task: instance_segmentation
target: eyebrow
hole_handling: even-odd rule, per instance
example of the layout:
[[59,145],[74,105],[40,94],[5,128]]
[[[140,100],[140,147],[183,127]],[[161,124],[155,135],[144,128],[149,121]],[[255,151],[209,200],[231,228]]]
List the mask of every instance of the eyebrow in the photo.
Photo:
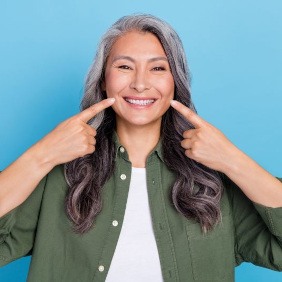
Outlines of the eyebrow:
[[[113,62],[115,62],[115,61],[123,59],[128,60],[134,63],[135,61],[132,57],[128,56],[121,55],[117,56],[116,55],[113,59]],[[163,56],[158,56],[160,57],[153,57],[149,59],[148,58],[148,62],[153,62],[161,60],[164,61],[168,62],[168,59],[167,58]]]

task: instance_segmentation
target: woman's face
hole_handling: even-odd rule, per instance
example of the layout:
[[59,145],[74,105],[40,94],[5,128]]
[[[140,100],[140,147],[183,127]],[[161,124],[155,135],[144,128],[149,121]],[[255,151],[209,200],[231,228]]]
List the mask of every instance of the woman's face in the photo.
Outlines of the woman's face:
[[161,124],[161,120],[162,116],[170,106],[170,101],[174,96],[174,81],[164,49],[156,36],[150,33],[143,33],[136,31],[131,31],[118,39],[113,45],[106,64],[104,87],[108,97],[114,97],[116,100],[112,107],[116,113],[117,127],[121,124],[138,126],[154,124]]

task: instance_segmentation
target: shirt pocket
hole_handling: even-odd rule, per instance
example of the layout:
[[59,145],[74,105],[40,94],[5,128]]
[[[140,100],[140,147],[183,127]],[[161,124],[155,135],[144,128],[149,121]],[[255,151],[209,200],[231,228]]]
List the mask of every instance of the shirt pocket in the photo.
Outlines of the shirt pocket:
[[227,281],[229,282],[234,280],[234,269],[235,265],[234,246],[234,234],[231,219],[231,215],[226,215],[222,218],[222,222],[217,225],[214,229],[206,234],[203,234],[199,223],[191,223],[186,225],[186,232],[188,240],[189,251],[191,258],[193,274],[195,281]]

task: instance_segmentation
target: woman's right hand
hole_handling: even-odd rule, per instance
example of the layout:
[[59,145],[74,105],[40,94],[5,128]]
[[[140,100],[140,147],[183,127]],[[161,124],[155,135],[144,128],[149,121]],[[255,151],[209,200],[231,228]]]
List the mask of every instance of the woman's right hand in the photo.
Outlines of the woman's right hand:
[[71,117],[58,125],[57,127],[32,147],[30,149],[33,156],[40,159],[40,161],[53,167],[59,164],[65,163],[80,157],[93,153],[95,150],[96,139],[95,141],[96,131],[94,128],[87,124],[88,121],[100,112],[113,104],[115,100],[114,98],[108,98],[88,108],[76,115]]
[[94,152],[95,150],[95,140],[96,130],[86,123],[100,112],[114,103],[115,99],[111,98],[102,101],[94,105],[74,116],[64,121],[42,139],[25,152],[13,163],[0,173],[0,217],[7,213],[25,201],[27,198],[37,186],[41,179],[53,169],[56,165],[68,162],[72,160]]

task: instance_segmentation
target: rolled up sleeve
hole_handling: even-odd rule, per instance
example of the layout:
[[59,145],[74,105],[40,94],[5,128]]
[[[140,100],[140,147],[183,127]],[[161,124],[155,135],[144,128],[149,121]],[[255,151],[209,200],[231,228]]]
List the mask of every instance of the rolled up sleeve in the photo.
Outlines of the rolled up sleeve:
[[227,191],[230,197],[233,214],[235,237],[235,248],[236,260],[238,264],[244,261],[253,263],[253,264],[279,271],[282,271],[282,207],[274,208],[267,207],[253,202],[245,196],[239,187],[230,180],[228,180]]
[[41,181],[37,187],[29,197],[22,204],[0,218],[0,267],[14,260],[24,256],[28,254],[32,251],[33,243],[34,243],[35,233],[39,215],[42,197],[47,177],[44,177]]

